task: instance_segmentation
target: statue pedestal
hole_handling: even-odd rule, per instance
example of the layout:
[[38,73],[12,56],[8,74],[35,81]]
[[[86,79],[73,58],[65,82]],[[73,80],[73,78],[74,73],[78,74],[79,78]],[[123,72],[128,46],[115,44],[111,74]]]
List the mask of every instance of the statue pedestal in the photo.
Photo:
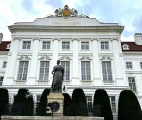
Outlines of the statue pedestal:
[[47,109],[50,109],[48,110],[47,111],[46,113],[52,113],[54,117],[55,116],[63,116],[63,109],[64,95],[63,97],[62,93],[51,93],[47,96],[48,100],[48,104]]

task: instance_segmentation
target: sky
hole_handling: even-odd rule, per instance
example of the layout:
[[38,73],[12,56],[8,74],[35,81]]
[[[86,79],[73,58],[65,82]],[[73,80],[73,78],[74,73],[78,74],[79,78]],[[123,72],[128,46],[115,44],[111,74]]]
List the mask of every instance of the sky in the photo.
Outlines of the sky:
[[121,37],[121,41],[134,41],[134,34],[137,33],[142,33],[142,0],[2,0],[0,4],[0,33],[3,33],[3,41],[10,41],[11,39],[11,34],[9,30],[8,31],[8,26],[12,25],[17,22],[31,22],[35,20],[37,18],[41,18],[45,17],[50,14],[54,14],[55,9],[62,8],[67,4],[70,8],[73,8],[77,10],[79,15],[80,14],[84,14],[90,17],[91,18],[95,18],[99,20],[100,22],[109,23],[118,23],[123,26],[125,26],[124,30]]

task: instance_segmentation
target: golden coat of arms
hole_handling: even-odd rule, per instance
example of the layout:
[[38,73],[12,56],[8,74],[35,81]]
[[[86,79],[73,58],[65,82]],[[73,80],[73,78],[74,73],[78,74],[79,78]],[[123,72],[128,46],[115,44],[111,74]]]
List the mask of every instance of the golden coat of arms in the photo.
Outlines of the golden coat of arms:
[[69,9],[68,5],[65,5],[63,9],[59,8],[60,9],[56,9],[54,13],[55,13],[55,16],[60,17],[68,18],[69,17],[77,17],[78,15],[78,14],[77,10],[73,9],[74,8],[70,9]]
[[64,17],[69,17],[70,15],[70,11],[67,4],[66,6],[65,4],[64,9],[62,9],[62,13]]

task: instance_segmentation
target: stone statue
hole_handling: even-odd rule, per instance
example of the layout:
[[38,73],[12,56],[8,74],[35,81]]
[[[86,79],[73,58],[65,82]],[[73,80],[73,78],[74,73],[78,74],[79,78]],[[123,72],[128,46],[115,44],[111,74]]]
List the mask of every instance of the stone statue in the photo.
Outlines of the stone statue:
[[60,64],[60,60],[57,60],[57,66],[56,64],[53,68],[52,75],[53,73],[53,80],[51,88],[52,92],[57,93],[61,93],[62,91],[62,85],[64,74],[64,68],[60,65],[58,64]]

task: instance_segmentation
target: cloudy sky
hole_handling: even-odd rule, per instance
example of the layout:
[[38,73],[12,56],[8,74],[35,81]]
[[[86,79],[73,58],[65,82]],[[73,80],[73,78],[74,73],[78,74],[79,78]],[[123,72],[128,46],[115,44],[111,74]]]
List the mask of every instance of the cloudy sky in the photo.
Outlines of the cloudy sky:
[[33,19],[40,18],[45,17],[45,16],[50,14],[54,14],[55,9],[59,8],[63,8],[65,4],[68,4],[70,8],[74,8],[79,11],[77,12],[80,14],[85,14],[89,16],[91,18],[96,18],[101,22],[107,22],[114,23],[112,22],[118,23],[121,25],[125,26],[125,30],[123,31],[121,40],[124,41],[134,41],[133,35],[137,32],[142,32],[142,0],[2,0],[0,4],[0,33],[2,32],[4,36],[3,41],[7,41],[11,40],[11,34],[8,29],[8,26],[13,24],[16,22],[31,22],[35,20]]

